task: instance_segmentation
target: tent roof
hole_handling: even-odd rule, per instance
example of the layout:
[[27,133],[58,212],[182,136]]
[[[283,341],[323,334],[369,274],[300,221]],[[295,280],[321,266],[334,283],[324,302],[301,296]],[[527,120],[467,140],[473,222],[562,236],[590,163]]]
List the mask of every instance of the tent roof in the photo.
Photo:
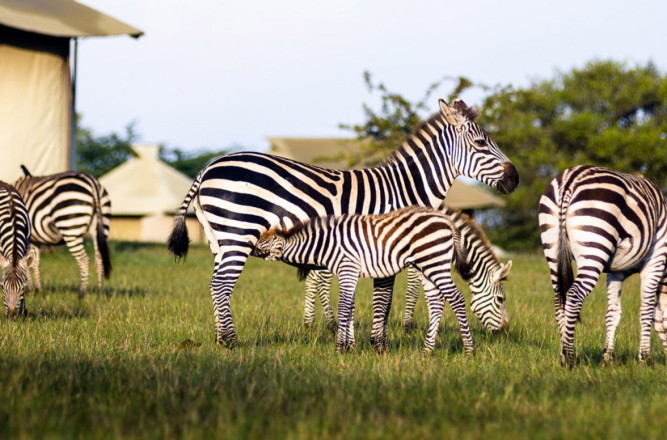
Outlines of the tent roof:
[[0,0],[0,24],[10,27],[36,33],[60,37],[80,37],[118,35],[126,34],[136,38],[142,35],[143,31],[126,24],[96,10],[71,0]]
[[106,174],[99,179],[101,183],[108,191],[112,202],[112,215],[128,215],[133,216],[156,215],[176,212],[194,180],[164,163],[158,157],[159,147],[155,145],[136,144],[132,147],[136,156]]
[[[363,141],[352,138],[280,138],[270,137],[271,148],[270,153],[327,168],[342,169],[348,169],[349,165],[345,156],[360,150]],[[504,200],[492,194],[485,188],[479,185],[467,183],[460,179],[456,179],[445,200],[445,205],[453,209],[468,209],[506,205]]]

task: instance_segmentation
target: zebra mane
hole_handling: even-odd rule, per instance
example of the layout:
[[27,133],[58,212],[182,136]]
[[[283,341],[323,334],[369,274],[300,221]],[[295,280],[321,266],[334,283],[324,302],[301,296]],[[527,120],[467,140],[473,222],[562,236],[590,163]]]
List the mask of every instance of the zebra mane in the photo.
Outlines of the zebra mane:
[[494,251],[491,244],[483,230],[477,224],[474,219],[461,211],[444,208],[443,212],[448,215],[454,217],[456,223],[459,219],[463,222],[463,226],[459,228],[463,233],[466,228],[465,234],[469,236],[466,241],[468,242],[475,241],[479,241],[484,248],[488,251],[488,253],[492,258],[493,262],[500,266],[502,265]]
[[[417,145],[414,141],[415,138],[424,137],[432,137],[431,127],[436,127],[436,131],[438,131],[437,127],[448,125],[440,111],[438,111],[426,119],[421,121],[415,128],[412,133],[403,137],[398,146],[388,157],[381,162],[381,165],[391,165],[397,163],[398,159],[403,156],[408,148],[414,149]],[[463,117],[472,122],[473,122],[480,116],[480,111],[476,108],[467,106],[461,99],[457,99],[452,104],[453,109]]]

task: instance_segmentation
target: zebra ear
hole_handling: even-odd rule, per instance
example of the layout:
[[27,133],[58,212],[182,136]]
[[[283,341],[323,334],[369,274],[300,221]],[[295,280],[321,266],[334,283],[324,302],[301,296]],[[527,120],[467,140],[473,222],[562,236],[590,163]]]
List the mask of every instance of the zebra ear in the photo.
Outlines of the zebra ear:
[[494,274],[493,278],[495,283],[503,280],[507,278],[510,272],[512,266],[512,262],[510,259],[506,264],[502,265],[501,266]]
[[446,104],[445,100],[439,99],[439,103],[441,112],[448,124],[456,126],[461,125],[461,123],[455,114],[456,110]]

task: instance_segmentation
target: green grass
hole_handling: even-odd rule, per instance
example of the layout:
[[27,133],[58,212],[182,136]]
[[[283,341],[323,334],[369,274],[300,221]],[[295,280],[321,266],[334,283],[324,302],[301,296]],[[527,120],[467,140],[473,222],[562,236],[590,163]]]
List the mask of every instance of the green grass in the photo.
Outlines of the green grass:
[[[478,354],[473,358],[465,358],[453,313],[447,311],[433,356],[421,356],[427,314],[421,298],[416,311],[417,330],[408,335],[401,329],[404,295],[396,294],[391,316],[389,353],[377,356],[370,347],[371,283],[364,279],[357,290],[357,348],[344,356],[334,353],[334,338],[326,329],[320,312],[314,330],[302,329],[303,284],[297,281],[294,267],[251,259],[231,300],[241,348],[230,352],[214,345],[212,307],[207,289],[213,262],[207,247],[194,246],[185,264],[175,264],[162,246],[112,245],[114,271],[103,295],[92,289],[82,302],[77,299],[78,274],[74,260],[63,251],[43,255],[43,293],[27,296],[28,318],[19,321],[0,320],[0,438],[67,437],[304,438],[425,438],[508,438],[623,437],[664,438],[667,430],[667,381],[664,352],[653,334],[654,367],[641,365],[636,361],[638,346],[638,283],[634,277],[627,284],[623,300],[624,314],[617,336],[615,364],[602,366],[606,296],[598,286],[584,306],[576,342],[578,363],[573,372],[558,365],[558,338],[546,265],[540,255],[517,255],[506,287],[510,328],[508,335],[492,336],[468,313]],[[405,291],[404,275],[397,284],[397,292]]]

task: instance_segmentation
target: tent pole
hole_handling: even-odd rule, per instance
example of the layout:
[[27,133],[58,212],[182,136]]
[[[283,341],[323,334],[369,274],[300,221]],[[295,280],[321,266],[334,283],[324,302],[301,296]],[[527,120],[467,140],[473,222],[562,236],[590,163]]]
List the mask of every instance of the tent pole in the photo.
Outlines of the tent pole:
[[77,74],[78,50],[78,38],[74,37],[73,40],[73,63],[72,70],[71,93],[71,104],[70,127],[70,148],[69,166],[70,170],[75,170],[76,166],[76,128],[77,124],[76,115],[76,84],[78,75]]

